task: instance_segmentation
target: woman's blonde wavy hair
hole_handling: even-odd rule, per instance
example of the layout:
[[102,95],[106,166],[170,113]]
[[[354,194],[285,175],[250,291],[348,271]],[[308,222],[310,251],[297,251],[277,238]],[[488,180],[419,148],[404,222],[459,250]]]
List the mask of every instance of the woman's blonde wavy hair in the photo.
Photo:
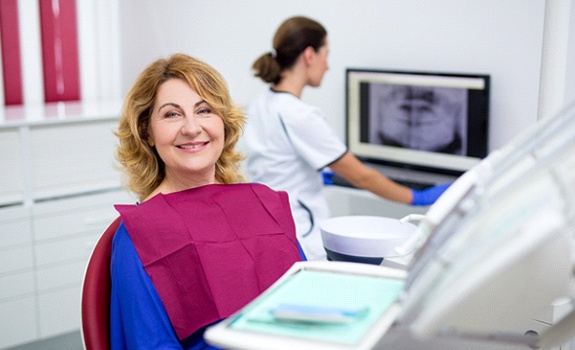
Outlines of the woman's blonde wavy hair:
[[119,139],[119,144],[116,151],[116,157],[124,174],[124,183],[128,190],[136,194],[142,201],[161,183],[165,175],[165,165],[153,147],[149,146],[147,141],[150,133],[150,120],[159,86],[170,79],[178,78],[188,82],[191,88],[221,116],[224,122],[225,138],[223,151],[216,164],[216,172],[215,177],[218,182],[226,184],[241,182],[245,182],[245,177],[239,173],[239,166],[243,156],[234,149],[243,131],[245,116],[237,106],[232,102],[227,85],[221,74],[208,64],[184,54],[175,54],[167,58],[155,61],[141,73],[129,91],[124,101],[123,109],[116,135]]

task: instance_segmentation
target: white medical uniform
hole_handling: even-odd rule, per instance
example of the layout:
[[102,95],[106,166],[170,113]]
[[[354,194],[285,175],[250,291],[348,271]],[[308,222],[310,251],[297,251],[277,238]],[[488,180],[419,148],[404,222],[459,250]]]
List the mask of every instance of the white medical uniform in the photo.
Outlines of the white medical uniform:
[[284,92],[278,92],[268,89],[257,98],[248,108],[244,141],[248,151],[247,168],[250,181],[263,183],[274,189],[286,191],[289,195],[292,211],[296,225],[297,236],[308,260],[326,260],[326,254],[321,237],[319,222],[330,216],[329,208],[323,194],[323,182],[321,170],[343,156],[347,150],[346,146],[335,134],[318,108],[308,105],[292,94]]

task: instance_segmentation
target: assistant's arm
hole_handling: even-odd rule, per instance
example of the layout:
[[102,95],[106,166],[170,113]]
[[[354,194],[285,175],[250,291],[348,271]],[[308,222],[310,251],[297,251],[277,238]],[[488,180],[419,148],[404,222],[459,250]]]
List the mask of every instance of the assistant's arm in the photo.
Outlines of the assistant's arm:
[[399,184],[393,181],[378,171],[366,166],[351,153],[348,150],[344,155],[328,166],[336,173],[347,180],[356,187],[369,191],[383,198],[400,203],[415,205],[431,205],[448,188],[449,184],[438,185],[425,190],[413,190],[410,188]]
[[347,180],[356,187],[369,191],[381,197],[389,200],[411,205],[413,199],[411,188],[398,184],[376,170],[366,166],[357,158],[351,152],[347,151],[344,155],[328,166],[336,173]]

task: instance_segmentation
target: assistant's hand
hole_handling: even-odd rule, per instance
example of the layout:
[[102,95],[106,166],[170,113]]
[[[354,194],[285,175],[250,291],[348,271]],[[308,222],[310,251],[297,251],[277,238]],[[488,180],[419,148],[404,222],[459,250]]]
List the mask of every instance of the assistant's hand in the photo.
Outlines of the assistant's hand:
[[324,169],[321,173],[322,175],[324,185],[334,185],[333,177],[335,175],[333,171]]
[[434,203],[437,199],[452,183],[442,184],[431,187],[424,190],[412,190],[413,199],[411,204],[415,206],[421,206],[430,205]]

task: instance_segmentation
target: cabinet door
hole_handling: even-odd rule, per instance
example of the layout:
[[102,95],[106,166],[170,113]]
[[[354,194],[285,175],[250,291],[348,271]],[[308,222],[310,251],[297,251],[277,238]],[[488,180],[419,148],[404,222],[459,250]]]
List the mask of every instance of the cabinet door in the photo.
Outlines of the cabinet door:
[[95,189],[120,187],[120,172],[114,167],[117,138],[112,133],[117,127],[117,121],[98,121],[74,124],[39,126],[32,128],[30,132],[31,173],[33,195],[35,199],[42,199],[77,193],[87,192]]
[[[49,289],[59,285],[80,284],[86,262],[97,240],[106,227],[119,215],[113,205],[119,203],[133,203],[132,198],[122,190],[62,199],[54,200],[37,203],[33,208],[33,224],[36,267],[39,273],[39,287]],[[74,272],[69,268],[77,268]]]
[[0,303],[0,347],[2,349],[37,340],[39,336],[36,318],[36,299],[33,295],[25,298],[15,299]]
[[114,208],[114,204],[134,203],[135,199],[124,192],[119,190],[115,191],[47,201],[35,204],[33,210],[33,221],[35,256],[35,267],[39,314],[38,319],[41,338],[53,336],[80,329],[80,305],[81,287],[87,262],[95,244],[102,233],[115,218],[119,215]]
[[18,130],[16,129],[0,130],[0,160],[2,169],[0,179],[0,205],[10,204],[24,201],[24,172],[22,152]]
[[31,208],[28,206],[18,205],[20,206],[15,206],[0,208],[0,251],[7,248],[25,245],[31,245],[32,238],[31,217]]
[[40,334],[40,338],[47,338],[79,330],[81,322],[80,311],[80,303],[81,295],[79,287],[67,287],[43,292],[38,295],[38,299]]
[[0,209],[0,338],[0,349],[31,341],[36,340],[38,331],[36,313],[37,307],[35,293],[34,272],[33,268],[34,264],[31,224],[31,211],[29,206],[14,206]]
[[33,250],[31,224],[31,211],[29,207],[25,206],[16,206],[0,209],[0,302],[10,298],[28,294],[33,294],[33,285],[32,274],[34,261]]

